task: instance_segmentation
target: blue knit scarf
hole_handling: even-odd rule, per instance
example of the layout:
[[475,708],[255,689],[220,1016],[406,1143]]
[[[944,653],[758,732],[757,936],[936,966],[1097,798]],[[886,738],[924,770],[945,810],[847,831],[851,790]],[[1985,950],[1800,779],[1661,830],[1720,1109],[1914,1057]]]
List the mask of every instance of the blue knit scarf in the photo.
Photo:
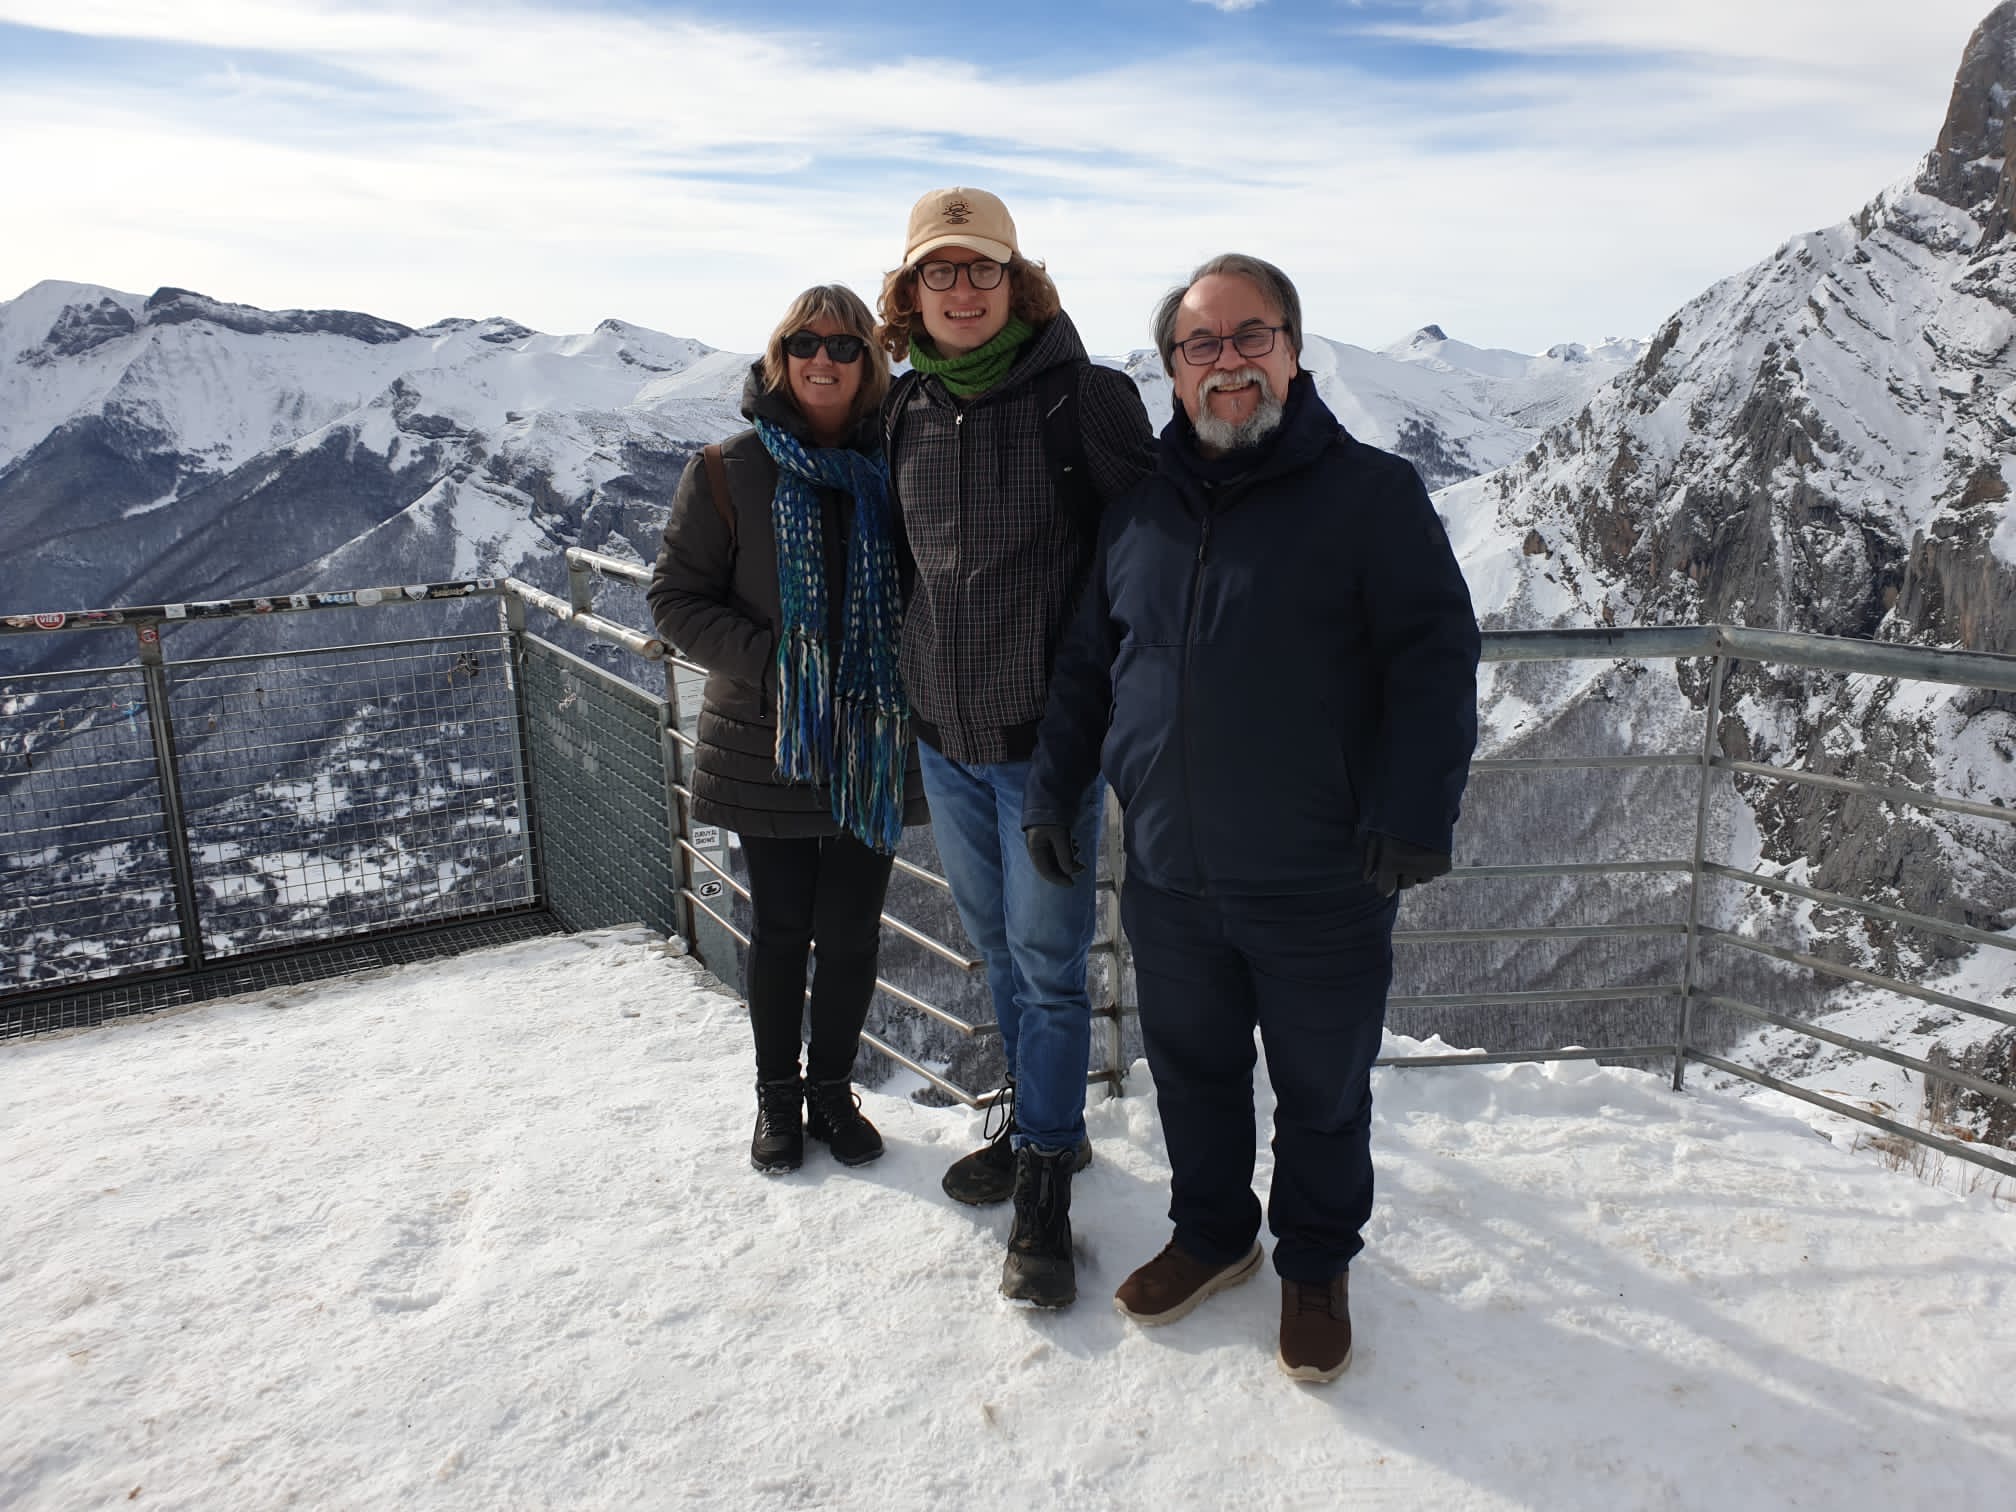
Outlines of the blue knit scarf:
[[[809,449],[783,428],[759,418],[755,429],[780,470],[772,504],[783,620],[777,647],[778,701],[776,772],[786,780],[830,785],[831,812],[838,824],[881,853],[894,852],[902,830],[907,740],[906,702],[897,665],[902,606],[884,457],[841,448]],[[844,490],[854,500],[837,671],[829,668],[827,586],[819,486]]]

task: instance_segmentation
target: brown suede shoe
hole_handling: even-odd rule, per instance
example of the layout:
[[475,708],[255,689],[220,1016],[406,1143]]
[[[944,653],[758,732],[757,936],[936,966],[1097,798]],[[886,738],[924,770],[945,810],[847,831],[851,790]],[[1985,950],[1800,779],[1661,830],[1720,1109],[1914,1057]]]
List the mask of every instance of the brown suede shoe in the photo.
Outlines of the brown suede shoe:
[[1298,1381],[1333,1382],[1351,1364],[1352,1332],[1348,1307],[1348,1271],[1327,1282],[1307,1283],[1283,1279],[1278,1363],[1283,1372]]
[[1149,1327],[1173,1322],[1188,1314],[1209,1296],[1251,1278],[1261,1266],[1262,1252],[1257,1240],[1247,1255],[1223,1267],[1192,1257],[1171,1241],[1156,1257],[1132,1273],[1115,1293],[1115,1306],[1122,1315]]

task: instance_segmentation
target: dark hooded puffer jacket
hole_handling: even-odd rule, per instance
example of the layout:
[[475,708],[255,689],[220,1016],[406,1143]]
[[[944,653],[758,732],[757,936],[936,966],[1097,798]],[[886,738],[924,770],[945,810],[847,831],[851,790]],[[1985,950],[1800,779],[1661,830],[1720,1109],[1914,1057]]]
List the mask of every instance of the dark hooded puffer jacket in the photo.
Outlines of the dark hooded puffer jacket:
[[[693,457],[678,485],[647,598],[658,632],[684,655],[709,669],[699,721],[692,786],[694,820],[764,838],[818,838],[839,834],[826,787],[784,782],[775,775],[776,718],[774,652],[782,616],[772,504],[778,469],[753,427],[721,443],[735,527],[732,535],[717,510],[703,458]],[[830,644],[837,658],[853,500],[842,490],[821,489],[823,545],[827,571]],[[766,389],[758,364],[745,383],[742,406],[745,418],[770,420],[811,446],[809,429],[787,394]],[[904,824],[924,824],[928,816],[913,742],[905,778]],[[878,419],[871,413],[847,439],[850,449],[872,452],[880,443]]]

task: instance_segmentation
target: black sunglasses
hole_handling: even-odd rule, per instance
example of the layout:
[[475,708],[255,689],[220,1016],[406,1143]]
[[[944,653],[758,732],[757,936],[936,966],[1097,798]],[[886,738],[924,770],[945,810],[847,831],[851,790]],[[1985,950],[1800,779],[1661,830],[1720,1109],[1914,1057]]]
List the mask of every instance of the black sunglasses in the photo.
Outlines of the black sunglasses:
[[842,364],[851,364],[860,358],[866,346],[864,339],[852,334],[836,334],[824,336],[808,331],[799,331],[786,338],[783,343],[783,349],[789,356],[800,359],[810,359],[817,355],[822,345],[833,361]]

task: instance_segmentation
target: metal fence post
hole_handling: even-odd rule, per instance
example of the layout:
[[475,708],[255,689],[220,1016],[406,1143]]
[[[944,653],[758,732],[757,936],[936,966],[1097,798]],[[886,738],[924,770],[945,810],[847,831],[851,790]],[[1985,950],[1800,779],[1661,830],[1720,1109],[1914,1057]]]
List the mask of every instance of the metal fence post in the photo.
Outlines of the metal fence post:
[[678,867],[681,891],[678,902],[688,949],[699,957],[698,919],[692,894],[696,883],[693,856],[686,846],[691,844],[691,825],[688,801],[680,791],[691,787],[690,776],[681,743],[675,736],[682,728],[681,700],[677,682],[678,670],[670,656],[663,663],[666,693],[661,709],[661,745],[666,783],[667,815],[671,829],[670,842]]
[[596,589],[595,574],[588,565],[569,556],[566,566],[569,604],[576,613],[584,614],[593,612]]
[[531,898],[534,902],[551,907],[543,869],[532,796],[531,770],[533,752],[526,683],[521,667],[526,629],[524,606],[515,596],[505,595],[499,601],[500,618],[507,637],[505,672],[511,692],[517,730],[514,789]]
[[148,706],[149,721],[162,796],[165,829],[183,947],[189,968],[200,968],[206,960],[178,766],[164,656],[158,626],[142,625],[135,630]]
[[1676,1033],[1672,1085],[1675,1091],[1683,1090],[1698,966],[1699,934],[1708,823],[1721,698],[1728,659],[1725,653],[1716,653],[1704,717],[1704,727],[1699,756],[1700,775],[1679,1017]]

